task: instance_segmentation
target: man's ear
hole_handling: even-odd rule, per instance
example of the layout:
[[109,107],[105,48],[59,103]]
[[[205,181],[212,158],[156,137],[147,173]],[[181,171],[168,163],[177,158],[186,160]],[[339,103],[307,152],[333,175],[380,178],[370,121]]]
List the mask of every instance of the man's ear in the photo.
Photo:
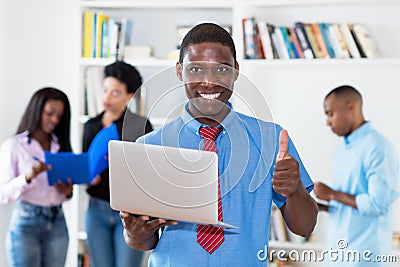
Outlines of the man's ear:
[[355,111],[357,107],[356,106],[356,102],[354,101],[348,101],[347,105],[347,109],[349,113],[353,114]]
[[236,81],[238,79],[239,73],[239,65],[237,61],[235,63],[235,67],[234,80]]
[[182,81],[183,81],[182,76],[182,67],[180,63],[178,61],[176,64],[176,74],[179,80]]

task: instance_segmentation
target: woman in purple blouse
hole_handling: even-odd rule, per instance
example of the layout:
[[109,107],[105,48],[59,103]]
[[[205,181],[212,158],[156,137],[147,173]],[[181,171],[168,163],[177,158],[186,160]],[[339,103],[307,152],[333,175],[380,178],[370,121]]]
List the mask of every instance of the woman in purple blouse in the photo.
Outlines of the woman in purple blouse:
[[7,254],[10,266],[64,266],[68,247],[68,232],[61,204],[72,197],[72,181],[67,184],[60,181],[53,186],[49,186],[46,172],[50,167],[44,163],[44,152],[71,151],[70,138],[70,105],[67,96],[60,90],[53,88],[44,88],[37,91],[32,97],[21,120],[16,134],[4,142],[0,148],[0,205],[16,201],[11,219],[6,241]]

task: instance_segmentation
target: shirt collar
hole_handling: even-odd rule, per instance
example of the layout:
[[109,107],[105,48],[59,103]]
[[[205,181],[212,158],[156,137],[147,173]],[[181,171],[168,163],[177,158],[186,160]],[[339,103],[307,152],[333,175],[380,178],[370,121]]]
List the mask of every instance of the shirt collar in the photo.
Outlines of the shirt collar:
[[[182,114],[182,119],[185,125],[189,130],[198,135],[199,135],[199,131],[200,127],[209,127],[208,125],[200,123],[200,122],[191,115],[188,111],[188,103],[184,106],[184,110]],[[234,114],[232,104],[228,101],[228,106],[230,110],[230,111],[224,119],[220,124],[226,130],[228,126],[232,124],[234,118]]]
[[[27,130],[17,135],[18,137],[19,142],[24,143],[29,145],[31,142],[32,137],[31,136],[30,132]],[[55,134],[51,134],[51,152],[55,152],[58,151],[59,147],[58,140],[57,136]]]
[[368,132],[369,132],[372,127],[372,124],[368,121],[367,121],[364,123],[349,135],[345,137],[344,138],[344,143],[348,145],[352,143],[360,137]]

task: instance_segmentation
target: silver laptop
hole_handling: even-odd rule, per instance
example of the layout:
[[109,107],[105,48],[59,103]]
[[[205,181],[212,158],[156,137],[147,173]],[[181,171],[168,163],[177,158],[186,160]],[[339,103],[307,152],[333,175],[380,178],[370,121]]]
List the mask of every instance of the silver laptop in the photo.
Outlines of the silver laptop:
[[113,140],[109,142],[110,203],[112,209],[124,211],[139,215],[147,215],[153,217],[177,220],[218,226],[226,228],[238,228],[218,220],[218,155],[213,152],[152,145]]

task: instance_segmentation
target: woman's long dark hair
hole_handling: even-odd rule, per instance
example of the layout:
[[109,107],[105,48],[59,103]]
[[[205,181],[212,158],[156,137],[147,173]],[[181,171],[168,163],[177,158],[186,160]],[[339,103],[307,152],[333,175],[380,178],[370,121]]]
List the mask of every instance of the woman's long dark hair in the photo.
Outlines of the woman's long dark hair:
[[71,151],[70,136],[70,104],[68,98],[64,92],[55,88],[47,87],[37,91],[31,98],[18,127],[17,134],[28,130],[30,134],[32,134],[41,127],[41,118],[45,104],[49,100],[58,100],[64,102],[64,111],[59,123],[55,128],[53,132],[57,137],[60,145],[60,151]]

